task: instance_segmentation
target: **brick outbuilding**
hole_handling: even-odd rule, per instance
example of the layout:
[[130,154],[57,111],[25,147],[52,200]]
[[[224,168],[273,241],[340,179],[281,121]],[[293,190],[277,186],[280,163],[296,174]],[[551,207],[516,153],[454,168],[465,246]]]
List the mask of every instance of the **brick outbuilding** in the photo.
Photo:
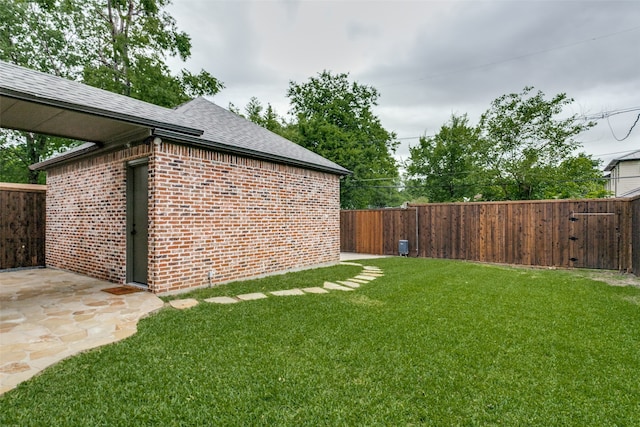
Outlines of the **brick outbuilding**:
[[167,109],[56,77],[0,62],[0,124],[4,127],[74,138],[88,142],[74,149],[33,166],[47,171],[47,207],[46,266],[77,272],[116,283],[135,283],[157,293],[174,292],[241,279],[335,263],[339,261],[339,178],[348,173],[346,169],[228,111],[203,98],[198,98],[175,109]]

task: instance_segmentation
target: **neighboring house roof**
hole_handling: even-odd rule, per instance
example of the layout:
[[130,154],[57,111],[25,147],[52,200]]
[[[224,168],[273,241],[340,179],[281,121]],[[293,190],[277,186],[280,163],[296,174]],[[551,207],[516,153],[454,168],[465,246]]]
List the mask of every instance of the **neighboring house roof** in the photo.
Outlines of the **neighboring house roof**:
[[619,162],[625,161],[640,160],[640,150],[638,150],[616,159],[611,160],[609,164],[606,166],[605,171],[610,171],[616,167]]
[[640,187],[638,187],[620,195],[619,197],[627,198],[630,197],[640,196]]
[[7,128],[60,136],[89,142],[52,158],[31,166],[32,169],[43,169],[102,151],[110,150],[133,140],[140,140],[150,136],[158,136],[163,139],[286,164],[343,175],[350,173],[347,169],[261,127],[202,98],[198,98],[174,109],[165,108],[69,80],[0,61],[0,126]]

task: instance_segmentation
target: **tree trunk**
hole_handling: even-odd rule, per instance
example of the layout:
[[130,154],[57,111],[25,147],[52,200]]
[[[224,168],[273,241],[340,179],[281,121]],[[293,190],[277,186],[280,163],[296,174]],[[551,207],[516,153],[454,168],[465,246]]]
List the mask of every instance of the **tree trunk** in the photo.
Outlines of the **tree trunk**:
[[[29,133],[25,133],[27,150],[27,166],[40,162],[43,158],[47,143],[47,136],[28,132]],[[28,175],[29,183],[32,184],[38,184],[38,180],[40,172],[29,169]]]

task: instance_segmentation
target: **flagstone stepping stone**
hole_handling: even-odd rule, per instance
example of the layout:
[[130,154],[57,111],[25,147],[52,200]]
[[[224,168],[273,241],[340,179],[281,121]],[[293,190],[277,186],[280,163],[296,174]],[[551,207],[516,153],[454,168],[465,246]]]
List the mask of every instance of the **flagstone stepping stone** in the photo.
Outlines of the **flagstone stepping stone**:
[[241,300],[239,300],[235,298],[224,296],[220,297],[212,297],[204,300],[204,301],[209,303],[226,304],[230,304],[239,302]]
[[296,288],[297,289],[282,290],[269,292],[273,295],[278,296],[287,296],[304,295],[304,292],[301,290]]
[[371,276],[367,276],[360,274],[362,275],[355,276],[354,279],[363,280],[367,281],[367,282],[375,279],[376,278]]
[[329,292],[325,289],[318,287],[311,287],[307,288],[303,288],[302,290],[307,293],[318,294],[322,294],[327,293]]
[[340,262],[340,265],[345,265],[358,266],[362,267],[362,264],[357,263],[353,262]]
[[237,295],[236,298],[237,298],[244,301],[255,300],[267,298],[267,297],[268,296],[263,293],[248,293],[250,294],[245,294]]
[[372,280],[382,276],[375,274],[371,274],[367,272],[364,272],[359,275],[360,276],[361,276],[369,278]]
[[353,291],[354,289],[340,285],[330,282],[325,282],[324,284],[324,288],[327,289],[334,290],[349,291]]
[[192,298],[187,298],[189,299],[185,299],[173,300],[168,303],[174,308],[179,309],[181,310],[190,308],[199,304],[197,300]]
[[338,284],[344,285],[352,288],[356,288],[360,287],[360,284],[355,282],[349,281],[337,281]]
[[353,278],[352,277],[349,281],[361,284],[366,284],[370,282],[369,280],[364,280]]
[[382,271],[379,267],[373,266],[363,266],[364,271],[365,270],[374,271]]

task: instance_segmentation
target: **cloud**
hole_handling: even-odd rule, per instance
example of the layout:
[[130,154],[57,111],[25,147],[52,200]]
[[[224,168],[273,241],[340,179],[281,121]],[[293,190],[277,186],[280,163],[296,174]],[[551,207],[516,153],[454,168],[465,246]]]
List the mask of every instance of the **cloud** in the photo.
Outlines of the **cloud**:
[[[563,91],[576,100],[568,114],[588,114],[640,105],[640,50],[640,1],[383,1],[225,1],[179,0],[168,10],[193,40],[192,57],[186,65],[190,69],[206,69],[226,83],[227,88],[213,99],[224,107],[231,102],[242,108],[252,96],[274,106],[281,115],[289,109],[286,93],[290,81],[302,82],[322,71],[349,72],[352,79],[375,87],[381,94],[376,111],[385,127],[402,138],[436,132],[452,115],[468,113],[471,124],[499,95],[520,91],[531,84],[551,97]],[[616,142],[606,122],[599,119],[599,125],[584,135],[585,149],[594,154],[631,150],[640,146],[640,129],[636,129],[626,142]],[[625,134],[635,118],[633,112],[609,119],[617,134]],[[417,141],[404,140],[398,155],[406,156],[409,144]]]

